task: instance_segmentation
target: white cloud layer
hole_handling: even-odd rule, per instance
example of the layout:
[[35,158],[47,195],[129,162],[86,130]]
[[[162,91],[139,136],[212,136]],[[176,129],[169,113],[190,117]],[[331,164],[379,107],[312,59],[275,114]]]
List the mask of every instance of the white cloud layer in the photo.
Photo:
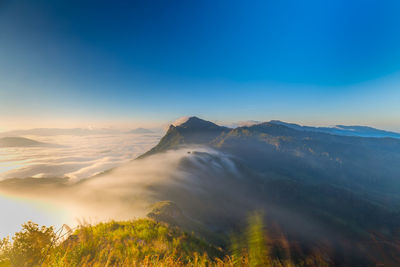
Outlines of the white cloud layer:
[[26,147],[0,148],[0,179],[34,177],[68,177],[74,179],[79,179],[89,177],[108,169],[112,168],[137,157],[155,145],[159,141],[160,136],[156,134],[146,134],[142,135],[134,134],[100,134],[96,135],[75,136],[71,135],[45,136],[23,136],[37,141],[62,145],[64,147]]

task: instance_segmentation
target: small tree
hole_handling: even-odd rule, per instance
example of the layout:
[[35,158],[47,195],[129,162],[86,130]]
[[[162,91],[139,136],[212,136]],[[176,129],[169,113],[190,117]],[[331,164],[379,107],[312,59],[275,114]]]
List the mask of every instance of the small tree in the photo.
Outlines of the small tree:
[[12,247],[10,242],[9,237],[7,237],[0,240],[0,267],[10,266],[11,265],[9,257],[10,251]]
[[22,231],[15,233],[15,235],[12,239],[13,241],[11,245],[8,238],[3,240],[2,244],[4,248],[2,250],[4,255],[3,256],[4,259],[8,258],[12,266],[37,266],[45,255],[49,248],[55,238],[55,235],[53,227],[49,227],[43,226],[39,227],[38,224],[28,221],[22,225]]

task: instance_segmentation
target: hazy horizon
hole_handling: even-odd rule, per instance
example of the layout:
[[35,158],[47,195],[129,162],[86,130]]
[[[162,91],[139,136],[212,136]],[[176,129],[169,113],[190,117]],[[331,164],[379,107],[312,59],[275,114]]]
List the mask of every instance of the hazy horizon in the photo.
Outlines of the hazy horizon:
[[249,118],[245,120],[221,120],[195,115],[190,115],[186,116],[176,117],[163,122],[137,122],[127,121],[118,123],[106,122],[100,122],[98,121],[94,123],[82,122],[64,122],[60,124],[56,122],[23,123],[18,123],[14,122],[8,127],[4,123],[0,129],[0,135],[5,133],[17,131],[27,131],[35,129],[75,129],[98,130],[102,129],[109,130],[121,133],[139,128],[149,129],[158,132],[165,132],[170,124],[174,124],[174,122],[183,118],[195,116],[215,123],[222,126],[232,127],[231,128],[252,123],[259,123],[277,120],[289,123],[294,123],[302,126],[325,127],[333,127],[338,125],[353,126],[366,126],[388,131],[400,132],[400,127],[396,124],[392,125],[387,123],[386,121],[382,122],[370,123],[364,120],[348,120],[344,119],[341,121],[331,120],[333,121],[313,121],[309,119],[295,119],[293,120],[276,117],[266,118],[266,116],[258,118],[260,119]]

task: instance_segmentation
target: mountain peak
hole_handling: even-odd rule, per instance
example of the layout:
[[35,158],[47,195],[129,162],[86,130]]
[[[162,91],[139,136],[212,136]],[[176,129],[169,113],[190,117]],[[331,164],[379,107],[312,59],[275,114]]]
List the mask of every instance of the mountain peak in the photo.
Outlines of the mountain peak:
[[147,152],[138,158],[142,158],[147,156],[158,152],[162,152],[167,150],[176,148],[181,145],[190,145],[194,144],[199,145],[206,145],[208,144],[217,137],[223,132],[229,130],[229,128],[217,125],[209,121],[204,120],[194,116],[190,117],[185,117],[178,119],[175,123],[171,124],[167,132],[157,145]]
[[204,120],[194,116],[193,116],[191,117],[190,117],[183,123],[179,125],[180,127],[185,128],[206,128],[215,127],[219,127],[219,126],[209,121]]

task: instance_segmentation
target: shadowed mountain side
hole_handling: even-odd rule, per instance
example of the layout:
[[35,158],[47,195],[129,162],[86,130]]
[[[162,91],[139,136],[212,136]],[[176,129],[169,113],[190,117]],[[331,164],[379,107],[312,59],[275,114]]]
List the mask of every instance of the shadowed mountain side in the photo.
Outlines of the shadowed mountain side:
[[[336,135],[315,131],[298,130],[276,123],[264,123],[233,129],[220,129],[214,124],[207,122],[201,122],[202,125],[212,125],[215,129],[219,129],[220,134],[213,139],[217,134],[218,130],[213,135],[200,136],[202,132],[207,133],[207,127],[194,129],[187,125],[171,126],[169,131],[156,147],[144,156],[158,152],[177,149],[188,144],[204,145],[223,152],[215,155],[230,155],[236,164],[247,170],[243,177],[243,188],[247,188],[246,200],[256,204],[249,204],[252,209],[261,208],[290,235],[301,236],[301,240],[317,240],[324,237],[340,244],[343,255],[354,250],[346,248],[347,244],[356,243],[360,245],[372,235],[377,235],[396,247],[395,242],[400,238],[396,229],[399,229],[400,191],[400,140],[389,138],[373,138]],[[176,203],[185,205],[184,199],[175,198],[182,192],[176,192],[177,195],[170,195]],[[212,177],[206,174],[203,181],[219,179],[219,175]],[[187,195],[188,199],[205,198],[201,196]],[[370,251],[369,245],[361,245],[362,249]],[[362,255],[362,250],[352,255],[343,256],[353,258],[355,254]],[[193,166],[187,165],[190,174]],[[382,256],[371,253],[376,259]],[[218,218],[224,218],[223,212]],[[216,193],[220,190],[217,186]]]
[[233,155],[238,158],[248,167],[262,173],[272,171],[299,181],[309,183],[325,183],[332,184],[359,192],[368,192],[371,199],[382,201],[382,204],[396,204],[397,209],[400,203],[396,193],[400,191],[400,182],[397,178],[400,171],[400,140],[387,138],[382,139],[340,136],[314,132],[298,131],[284,126],[267,123],[247,127],[240,127],[216,138],[211,145],[220,150]]
[[390,205],[396,208],[400,207],[400,198],[397,193],[400,192],[400,180],[396,178],[400,172],[400,140],[389,138],[372,138],[334,135],[325,133],[308,131],[300,131],[277,123],[262,123],[247,127],[239,127],[235,129],[225,128],[192,116],[186,123],[175,126],[171,126],[166,135],[160,140],[159,144],[138,158],[143,158],[149,155],[192,144],[205,145],[232,155],[250,169],[261,174],[270,173],[309,183],[331,183],[358,192],[368,193],[370,199],[379,202],[383,205]]

